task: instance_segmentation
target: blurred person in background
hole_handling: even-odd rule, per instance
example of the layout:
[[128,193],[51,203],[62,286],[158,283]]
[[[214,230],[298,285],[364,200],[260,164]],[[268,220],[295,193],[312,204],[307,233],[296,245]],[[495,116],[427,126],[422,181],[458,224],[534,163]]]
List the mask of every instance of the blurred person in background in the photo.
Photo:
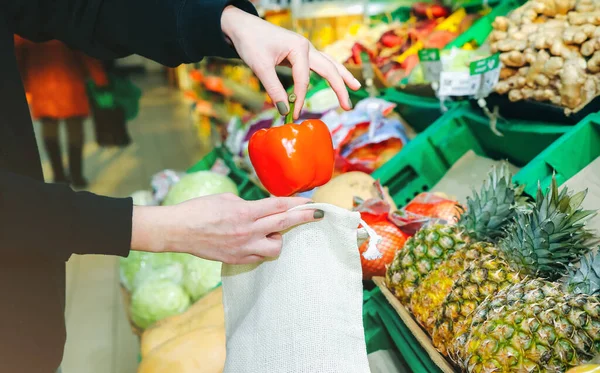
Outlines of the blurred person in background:
[[[90,115],[90,106],[86,90],[86,79],[91,78],[98,87],[108,86],[108,79],[101,62],[69,47],[60,41],[54,40],[42,43],[33,43],[15,35],[15,49],[25,89],[28,94],[30,107],[33,118],[40,121],[42,125],[43,140],[52,168],[55,183],[70,184],[77,188],[84,188],[88,185],[83,173],[84,119]],[[69,174],[65,173],[59,135],[59,124],[64,121],[68,140],[68,158]]]

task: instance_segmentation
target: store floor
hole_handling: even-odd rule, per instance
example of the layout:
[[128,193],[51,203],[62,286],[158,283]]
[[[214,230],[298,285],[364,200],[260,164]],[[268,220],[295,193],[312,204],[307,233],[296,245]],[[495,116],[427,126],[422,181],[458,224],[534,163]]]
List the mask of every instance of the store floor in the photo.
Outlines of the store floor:
[[[204,149],[199,141],[189,115],[189,104],[185,103],[179,91],[168,87],[162,76],[152,75],[134,79],[143,91],[140,115],[128,125],[134,143],[124,149],[103,149],[94,144],[92,122],[86,122],[85,173],[90,182],[90,190],[99,194],[121,197],[140,189],[147,189],[152,175],[163,169],[186,169],[202,156]],[[132,334],[124,311],[119,284],[118,259],[110,256],[76,256],[71,258],[67,265],[67,293],[66,316],[68,336],[63,363],[63,373],[136,373],[139,346],[137,338]],[[41,146],[45,176],[51,174],[50,167]],[[39,135],[39,123],[35,130]]]

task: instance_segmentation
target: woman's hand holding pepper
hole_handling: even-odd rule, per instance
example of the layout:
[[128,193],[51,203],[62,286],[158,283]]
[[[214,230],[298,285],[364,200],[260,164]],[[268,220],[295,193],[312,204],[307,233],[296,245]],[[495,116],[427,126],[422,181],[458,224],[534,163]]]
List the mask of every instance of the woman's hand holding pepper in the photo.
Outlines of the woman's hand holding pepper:
[[133,250],[156,252],[180,252],[192,254],[199,257],[231,264],[243,264],[256,262],[265,258],[278,256],[282,247],[282,235],[278,233],[297,225],[323,218],[323,212],[317,210],[287,211],[291,208],[311,202],[303,198],[269,198],[258,201],[246,201],[232,194],[220,194],[195,199],[173,206],[147,207],[134,207],[132,246]]
[[248,65],[262,82],[267,92],[283,116],[289,112],[287,94],[277,76],[275,67],[280,65],[291,66],[294,80],[294,92],[297,97],[297,103],[293,118],[297,119],[303,106],[309,82],[310,69],[314,71],[326,79],[336,93],[342,107],[348,111],[352,108],[346,86],[354,90],[359,89],[361,85],[344,66],[325,54],[317,51],[307,39],[295,33],[279,27],[272,24],[232,6],[228,6],[222,13],[221,26],[224,33],[231,41],[239,55]]

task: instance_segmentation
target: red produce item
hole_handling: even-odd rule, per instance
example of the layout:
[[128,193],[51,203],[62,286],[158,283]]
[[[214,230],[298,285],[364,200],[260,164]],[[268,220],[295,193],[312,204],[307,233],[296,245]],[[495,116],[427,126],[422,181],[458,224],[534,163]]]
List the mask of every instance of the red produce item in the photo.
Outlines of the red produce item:
[[359,249],[361,256],[361,262],[363,273],[363,280],[369,280],[376,276],[384,276],[386,271],[386,266],[392,262],[396,251],[403,248],[408,236],[404,233],[391,221],[379,221],[371,223],[367,217],[363,216],[365,221],[376,233],[382,237],[382,241],[376,246],[382,255],[381,258],[373,260],[366,260],[362,254],[368,249],[368,242],[363,243]]
[[426,21],[421,21],[417,23],[414,27],[408,30],[408,37],[414,41],[421,40],[425,40],[435,29],[438,24],[438,20],[424,20]]
[[419,58],[417,54],[413,54],[406,57],[406,58],[401,65],[401,68],[405,71],[405,75],[409,75],[413,68],[417,66],[419,63]]
[[365,201],[355,200],[355,211],[359,211],[363,220],[381,237],[382,241],[376,246],[382,255],[379,259],[371,260],[365,259],[362,254],[368,249],[368,241],[364,242],[359,248],[363,273],[363,280],[369,280],[376,276],[384,276],[386,271],[386,266],[392,262],[396,251],[402,249],[409,236],[402,231],[393,221],[389,219],[391,207],[385,200],[383,189],[378,181],[374,184],[379,192],[379,197],[370,199]]
[[390,31],[385,32],[381,37],[379,41],[384,47],[390,48],[397,47],[403,44],[405,40],[405,39],[400,36],[396,34],[394,30],[390,30]]
[[439,4],[433,4],[421,2],[416,2],[411,7],[411,13],[417,17],[422,18],[433,19],[446,17],[450,15],[450,9],[443,6]]
[[431,48],[442,49],[453,40],[457,37],[457,34],[449,31],[443,30],[436,30],[429,35],[424,42],[424,48]]
[[306,120],[300,124],[293,123],[293,114],[296,95],[290,94],[290,112],[286,118],[287,124],[281,126],[258,130],[249,140],[248,149],[250,159],[259,179],[267,190],[272,194],[279,197],[288,196],[313,189],[327,183],[331,178],[333,174],[335,155],[330,131],[325,123],[316,119]]
[[355,43],[352,48],[351,50],[352,56],[350,59],[353,64],[360,65],[362,64],[362,60],[361,55],[362,52],[366,52],[371,60],[375,57],[373,52],[372,52],[367,48],[361,44],[359,43]]
[[455,201],[440,196],[432,193],[421,193],[416,197],[406,206],[402,210],[394,212],[390,215],[390,219],[396,223],[404,233],[412,235],[424,225],[428,223],[433,223],[452,224],[456,223],[464,210],[462,206]]

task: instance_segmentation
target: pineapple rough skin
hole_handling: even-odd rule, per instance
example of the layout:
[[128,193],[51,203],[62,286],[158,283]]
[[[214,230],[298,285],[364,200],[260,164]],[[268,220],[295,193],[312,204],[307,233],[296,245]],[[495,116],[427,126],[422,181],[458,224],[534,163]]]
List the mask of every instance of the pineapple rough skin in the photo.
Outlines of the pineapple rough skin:
[[401,302],[405,304],[408,303],[412,294],[417,287],[421,278],[428,274],[452,253],[466,246],[466,242],[462,230],[456,226],[433,225],[433,226],[420,229],[416,235],[407,240],[402,250],[397,251],[393,261],[388,267],[386,274],[386,282],[388,287]]
[[452,254],[463,249],[471,240],[494,242],[503,235],[503,229],[511,220],[515,213],[514,205],[521,192],[512,185],[512,176],[507,164],[503,163],[499,168],[494,167],[489,173],[479,192],[474,191],[473,196],[467,199],[467,210],[461,217],[457,225],[452,227],[439,225],[423,228],[413,237],[407,241],[403,249],[396,252],[394,259],[386,271],[386,285],[404,305],[411,301],[411,297],[423,279],[435,269]]
[[463,356],[462,365],[468,372],[505,372],[509,371],[530,372],[563,372],[592,358],[599,352],[600,340],[600,304],[597,297],[584,294],[571,294],[563,292],[558,284],[542,280],[534,279],[509,287],[492,299],[483,303],[475,313],[469,337],[466,342],[466,350]]
[[581,209],[586,192],[581,192],[571,196],[567,188],[563,188],[560,192],[554,177],[549,192],[544,196],[539,185],[535,207],[530,212],[518,211],[514,224],[507,229],[507,235],[499,244],[499,255],[483,258],[475,262],[462,274],[442,306],[438,317],[439,323],[434,330],[433,337],[434,345],[454,359],[460,360],[460,354],[464,347],[465,334],[471,329],[472,311],[487,298],[495,296],[497,292],[508,285],[518,283],[524,276],[539,277],[554,280],[567,274],[570,265],[577,262],[590,248],[585,244],[590,235],[584,224],[595,212]]

